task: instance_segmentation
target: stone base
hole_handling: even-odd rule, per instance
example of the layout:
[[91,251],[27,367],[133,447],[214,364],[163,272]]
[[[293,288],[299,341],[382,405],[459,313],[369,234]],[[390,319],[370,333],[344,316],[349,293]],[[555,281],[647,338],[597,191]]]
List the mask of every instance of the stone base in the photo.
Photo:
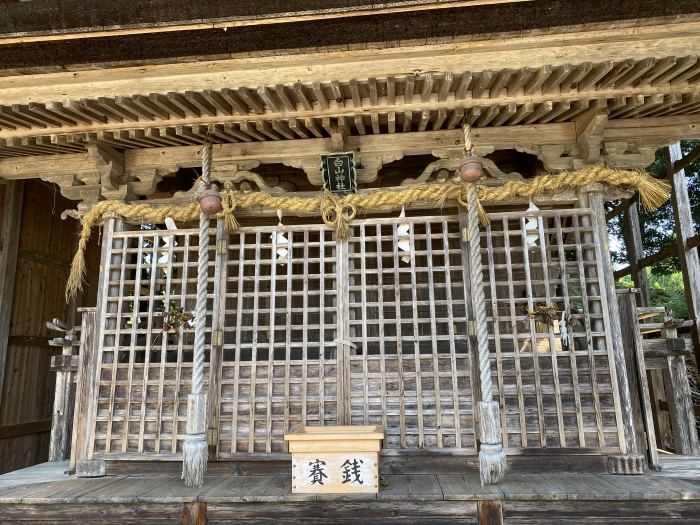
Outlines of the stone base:
[[78,460],[76,467],[76,477],[100,477],[105,476],[106,470],[106,465],[105,461],[101,459],[95,460]]
[[608,472],[612,474],[639,475],[644,473],[647,467],[645,455],[617,455],[608,457]]

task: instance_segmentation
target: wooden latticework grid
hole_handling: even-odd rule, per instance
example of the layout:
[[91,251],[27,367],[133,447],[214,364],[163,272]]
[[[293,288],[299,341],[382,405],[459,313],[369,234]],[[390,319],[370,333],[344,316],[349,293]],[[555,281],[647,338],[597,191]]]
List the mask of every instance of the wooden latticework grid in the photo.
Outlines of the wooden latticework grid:
[[[494,383],[500,398],[504,442],[510,447],[570,447],[619,449],[619,440],[617,388],[608,329],[609,320],[602,274],[600,244],[594,237],[589,210],[568,210],[491,214],[491,224],[482,232],[482,255]],[[551,320],[533,316],[543,306],[553,306]]]
[[[98,355],[98,373],[95,390],[97,394],[93,448],[93,453],[179,453],[185,434],[187,397],[190,392],[193,344],[193,327],[189,322],[169,332],[163,330],[164,313],[180,308],[186,312],[192,312],[195,306],[198,234],[196,230],[180,230],[175,233],[159,230],[114,232],[110,248],[109,265],[103,284],[104,311],[100,331],[101,343]],[[209,270],[213,278],[214,244],[212,239]]]
[[219,457],[226,457],[236,453],[285,452],[284,433],[308,425],[337,425],[337,381],[336,358],[337,300],[336,236],[324,226],[291,227],[243,229],[230,236],[228,252],[224,340],[221,386]]
[[[209,356],[216,365],[209,391],[212,406],[210,426],[218,430],[217,455],[223,459],[245,454],[285,452],[284,434],[306,425],[381,424],[386,428],[386,449],[456,449],[475,454],[478,422],[474,411],[479,389],[471,356],[475,348],[470,316],[468,253],[457,216],[353,220],[350,240],[337,239],[332,231],[320,224],[245,228],[227,236],[221,223],[210,235],[209,291],[206,380],[209,384]],[[491,214],[491,224],[482,230],[482,259],[494,383],[500,400],[504,442],[508,448],[581,448],[600,451],[620,450],[620,413],[601,266],[601,247],[592,230],[590,209]],[[197,234],[194,230],[169,231],[144,228],[114,233],[106,238],[99,316],[101,323],[94,385],[93,454],[179,454],[185,434],[187,396],[190,389],[194,329],[188,324],[167,334],[163,330],[163,311],[194,311],[196,290]],[[557,314],[549,322],[529,316],[545,305]]]
[[354,226],[349,245],[349,339],[356,344],[350,356],[352,424],[382,424],[386,430],[385,448],[475,448],[472,389],[464,279],[458,217],[415,217],[413,218],[365,221]]

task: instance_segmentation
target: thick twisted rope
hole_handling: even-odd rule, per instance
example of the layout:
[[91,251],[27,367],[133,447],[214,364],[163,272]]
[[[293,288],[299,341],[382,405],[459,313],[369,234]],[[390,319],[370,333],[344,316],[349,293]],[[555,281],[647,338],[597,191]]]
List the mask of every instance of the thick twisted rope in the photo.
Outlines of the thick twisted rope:
[[[285,214],[318,215],[341,236],[349,234],[348,221],[361,212],[396,210],[415,202],[431,203],[441,207],[446,201],[456,201],[469,209],[467,195],[470,184],[451,182],[414,186],[397,190],[382,190],[367,194],[352,194],[341,197],[328,193],[306,198],[282,195],[272,195],[262,192],[245,193],[227,190],[222,192],[223,212],[216,217],[224,217],[230,232],[238,227],[234,215],[235,209],[261,207],[282,210]],[[527,180],[508,181],[500,186],[477,185],[477,207],[482,223],[488,222],[482,203],[508,201],[518,197],[533,198],[542,194],[579,189],[594,183],[604,183],[614,186],[634,188],[639,191],[640,200],[646,209],[655,209],[667,200],[670,189],[667,183],[653,178],[641,171],[624,171],[595,166],[576,171],[544,175]],[[163,223],[166,217],[171,217],[177,222],[192,222],[200,215],[197,203],[182,205],[155,206],[145,203],[128,204],[116,201],[103,201],[96,204],[82,219],[82,229],[77,252],[74,258],[66,290],[67,299],[71,298],[82,288],[85,270],[84,255],[92,229],[99,223],[106,212],[113,212],[127,219],[133,219],[156,224]]]
[[473,185],[468,189],[467,210],[467,221],[470,258],[470,272],[471,292],[474,317],[477,332],[476,336],[477,342],[481,391],[481,398],[485,401],[492,401],[492,383],[488,341],[488,328],[486,320],[486,314],[481,255],[479,220],[479,213],[477,207],[477,189]]
[[[200,394],[203,390],[203,378],[205,353],[206,321],[206,306],[208,279],[209,247],[209,216],[200,211],[199,216],[198,263],[195,316],[195,334],[192,379],[192,394]],[[211,169],[211,144],[206,144],[203,151],[203,174],[202,181],[204,187],[209,185]]]
[[[183,469],[182,476],[187,486],[193,487],[202,485],[207,463],[207,446],[205,430],[206,426],[206,410],[207,400],[204,391],[204,368],[206,340],[206,310],[208,279],[209,247],[209,216],[200,210],[199,218],[198,259],[195,316],[195,333],[192,374],[192,383],[191,392],[188,398],[187,429],[187,435],[183,448]],[[205,144],[202,153],[202,172],[201,185],[202,189],[209,188],[211,181],[212,153],[211,144]]]

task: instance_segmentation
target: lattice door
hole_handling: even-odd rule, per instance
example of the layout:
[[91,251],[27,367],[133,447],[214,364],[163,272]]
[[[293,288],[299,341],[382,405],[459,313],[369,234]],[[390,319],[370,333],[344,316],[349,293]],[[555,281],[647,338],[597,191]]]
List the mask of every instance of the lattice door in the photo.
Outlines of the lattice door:
[[[162,230],[141,229],[136,231],[117,231],[105,238],[103,261],[104,270],[98,307],[100,344],[93,382],[94,408],[89,416],[92,420],[92,453],[96,455],[121,453],[166,455],[180,452],[186,431],[187,397],[191,390],[191,378],[194,332],[192,324],[185,322],[180,328],[164,331],[164,312],[182,310],[186,312],[194,310],[196,297],[197,250],[198,235],[196,230],[179,230],[175,233]],[[211,232],[209,276],[214,276],[214,240]],[[211,325],[211,286],[206,324]],[[208,380],[208,363],[205,367],[205,380]]]
[[[504,445],[516,448],[571,447],[618,451],[621,439],[620,409],[609,328],[609,313],[601,264],[603,255],[600,239],[595,239],[590,209],[574,209],[530,212],[490,214],[491,223],[482,231],[482,255],[494,385],[500,398]],[[557,313],[548,321],[531,314],[544,306],[553,307]]]
[[244,228],[229,237],[225,305],[223,358],[221,370],[218,456],[223,458],[242,453],[285,452],[284,433],[308,425],[337,425],[337,361],[336,357],[337,313],[337,248],[335,235],[322,224],[284,228]]
[[350,357],[351,417],[353,424],[382,424],[386,430],[385,448],[475,448],[474,397],[470,375],[472,369],[470,356],[463,260],[458,217],[419,217],[364,221],[354,224],[349,242],[349,338],[355,345]]

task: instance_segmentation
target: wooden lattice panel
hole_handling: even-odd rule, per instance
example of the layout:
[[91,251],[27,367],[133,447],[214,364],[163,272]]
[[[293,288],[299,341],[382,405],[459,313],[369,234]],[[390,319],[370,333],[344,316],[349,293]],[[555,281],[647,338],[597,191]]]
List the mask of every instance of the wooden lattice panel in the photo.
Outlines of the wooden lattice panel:
[[[608,329],[609,323],[601,266],[601,249],[591,227],[590,209],[520,213],[490,214],[491,224],[482,232],[482,256],[494,384],[500,399],[504,442],[510,447],[576,447],[617,449],[619,445],[619,404],[616,397],[617,388]],[[568,314],[567,335],[562,335],[561,313],[550,323],[528,316],[528,312],[536,312],[539,305],[551,305]]]
[[473,396],[470,372],[469,342],[459,224],[456,217],[413,218],[364,221],[355,225],[349,243],[349,338],[355,345],[350,358],[352,424],[382,424],[386,430],[385,448],[475,448]]
[[[175,233],[162,230],[144,230],[115,232],[107,256],[110,265],[101,288],[104,299],[96,384],[97,397],[94,436],[94,453],[157,453],[164,454],[180,452],[185,433],[187,397],[190,391],[194,332],[193,325],[189,323],[169,333],[163,330],[163,312],[181,308],[186,312],[193,312],[195,307],[198,234],[193,230],[179,230]],[[211,241],[209,271],[213,277],[215,242]],[[204,375],[208,382],[208,365]],[[211,323],[208,311],[207,325]]]
[[280,228],[244,228],[229,237],[224,338],[221,386],[219,456],[223,458],[238,453],[285,452],[284,433],[309,425],[337,425],[337,388],[336,354],[337,298],[336,237],[326,226],[311,225]]

